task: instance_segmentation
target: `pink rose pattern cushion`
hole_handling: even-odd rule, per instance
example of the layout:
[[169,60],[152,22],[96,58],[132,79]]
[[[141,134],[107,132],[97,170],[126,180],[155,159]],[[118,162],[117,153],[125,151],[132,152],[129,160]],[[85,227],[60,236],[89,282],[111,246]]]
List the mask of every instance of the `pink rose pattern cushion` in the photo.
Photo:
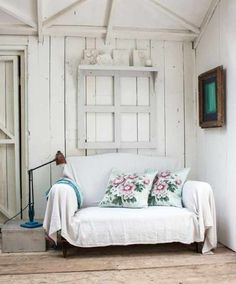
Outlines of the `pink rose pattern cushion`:
[[182,188],[185,181],[188,175],[190,169],[182,169],[184,170],[172,173],[169,171],[160,172],[155,178],[153,184],[151,191],[149,195],[148,204],[150,206],[169,206],[182,207]]
[[147,206],[148,196],[150,192],[153,181],[156,175],[157,171],[155,170],[148,171],[143,174],[131,173],[123,173],[117,170],[113,170],[110,177],[105,195],[103,199],[100,204],[100,206],[105,207],[126,207],[141,208]]

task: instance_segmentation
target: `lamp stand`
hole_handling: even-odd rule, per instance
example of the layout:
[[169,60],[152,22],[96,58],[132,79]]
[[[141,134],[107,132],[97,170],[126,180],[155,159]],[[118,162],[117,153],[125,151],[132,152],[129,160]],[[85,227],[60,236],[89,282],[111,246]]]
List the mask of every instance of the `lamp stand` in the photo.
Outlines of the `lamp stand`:
[[56,162],[56,166],[57,165],[65,164],[66,162],[64,155],[59,151],[57,151],[55,158],[55,159],[29,170],[28,169],[29,187],[29,200],[28,207],[29,205],[28,213],[29,221],[25,222],[25,223],[20,225],[21,227],[28,228],[35,228],[40,227],[44,224],[42,224],[34,220],[35,213],[34,206],[34,195],[33,176],[33,171],[52,163],[52,162]]
[[34,206],[34,195],[33,178],[33,171],[46,165],[50,164],[56,160],[54,158],[52,161],[45,163],[35,168],[31,169],[28,171],[29,183],[29,206],[28,213],[29,221],[25,222],[25,223],[20,225],[21,227],[28,228],[37,228],[42,226],[43,224],[38,222],[34,220],[35,213]]
[[40,223],[36,221],[34,221],[35,210],[34,209],[34,196],[33,179],[33,171],[34,169],[28,171],[29,181],[29,206],[28,213],[29,221],[25,222],[25,223],[20,225],[21,227],[28,228],[37,228],[42,226],[43,224]]

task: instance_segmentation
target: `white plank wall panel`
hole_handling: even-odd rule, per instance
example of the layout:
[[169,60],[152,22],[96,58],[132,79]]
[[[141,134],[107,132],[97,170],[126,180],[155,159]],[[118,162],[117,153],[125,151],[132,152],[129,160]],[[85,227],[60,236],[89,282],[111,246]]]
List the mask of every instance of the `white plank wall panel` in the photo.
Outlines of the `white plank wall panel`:
[[[137,91],[136,89],[137,97],[137,104],[140,105],[149,105],[150,100],[149,95],[150,87],[149,85],[150,83],[148,78],[137,78]],[[137,121],[138,119],[137,129],[138,133],[137,134],[138,141],[147,141],[147,138],[149,138],[150,128],[150,119],[144,114],[138,114]],[[136,49],[140,50],[144,50],[147,57],[148,59],[151,55],[151,51],[150,46],[151,43],[150,40],[136,40]],[[144,155],[146,154],[150,155],[149,154],[154,151],[150,149],[138,149],[137,152]]]
[[[96,80],[95,76],[88,76],[86,81],[87,87],[87,104],[90,105],[95,105],[96,103]],[[94,113],[88,113],[87,116],[87,128],[86,126],[87,132],[88,142],[96,141],[96,114]],[[96,47],[96,39],[94,38],[86,38],[86,49],[95,49]],[[96,154],[96,150],[92,149],[88,149],[90,150],[87,150],[87,155],[91,155]]]
[[[59,150],[65,153],[65,139],[64,135],[65,133],[65,129],[64,120],[65,122],[64,113],[64,38],[60,37],[51,37],[50,42],[50,126],[51,140],[50,149],[51,155],[55,155],[56,151]],[[56,166],[54,162],[51,166],[51,183],[53,183],[61,176],[63,168]]]
[[[114,133],[114,116],[108,112],[103,114],[96,114],[96,141],[109,141],[107,142],[113,141]],[[110,77],[107,82],[107,77],[96,77],[95,85],[96,89],[96,105],[100,104],[105,105],[110,104],[111,100],[111,90],[113,94],[112,88],[114,88]],[[95,45],[96,49],[108,53],[112,55],[112,51],[115,47],[115,40],[112,38],[108,45],[105,45],[104,39],[100,38],[96,38]],[[100,149],[96,150],[96,154],[106,153],[110,153],[115,152],[115,149]]]
[[[14,118],[14,95],[18,95],[14,93],[14,88],[13,62],[11,61],[5,63],[5,69],[6,99],[6,128],[13,134],[15,133]],[[15,170],[15,149],[14,144],[12,145],[6,145],[7,169],[7,197],[8,211],[12,213],[16,211],[16,189],[15,178],[14,178],[16,173]],[[19,189],[18,186],[17,189]]]
[[133,65],[132,53],[135,48],[136,50],[136,41],[132,39],[116,39],[116,48],[119,49],[128,50],[129,56],[129,65]]
[[[6,180],[7,172],[7,156],[6,145],[0,145],[0,182],[0,204],[1,208],[5,207],[7,203],[7,178]],[[5,68],[5,62],[0,62],[0,75],[1,73],[0,80],[0,122],[5,128],[6,122],[6,107],[5,109],[6,102],[6,98],[5,94],[6,92],[5,75],[6,77]],[[2,137],[2,139],[6,138],[6,136],[0,129],[0,140]]]
[[[29,159],[29,168],[32,168],[46,162],[52,158],[53,153],[51,153],[50,144],[51,140],[50,133],[50,83],[49,79],[50,75],[49,71],[50,61],[50,50],[49,37],[44,37],[44,43],[38,43],[37,37],[29,37],[28,58],[28,118],[29,140],[29,151],[28,155]],[[35,200],[38,200],[35,204],[35,212],[37,217],[43,217],[43,213],[46,205],[45,194],[50,185],[50,166],[46,166],[37,170],[34,174]]]
[[65,37],[65,63],[66,61],[65,70],[66,74],[65,81],[65,90],[66,92],[65,97],[66,119],[66,155],[83,155],[84,151],[78,149],[77,144],[77,129],[78,125],[77,120],[77,90],[78,70],[78,66],[80,62],[83,57],[83,52],[85,48],[85,38],[75,37]]
[[157,106],[156,104],[157,112],[157,120],[156,124],[157,140],[157,147],[155,151],[152,152],[155,152],[153,153],[158,155],[163,156],[166,154],[166,120],[165,97],[165,45],[164,41],[151,41],[151,55],[153,66],[155,66],[159,69],[157,78],[156,82],[156,86]]
[[[133,65],[133,61],[132,54],[134,49],[136,49],[136,41],[132,39],[116,39],[116,49],[127,50],[128,50],[129,58],[129,64],[132,65]],[[131,153],[138,153],[138,150],[136,149],[117,149],[118,152]],[[133,129],[132,128],[132,120],[131,122],[127,121],[127,124],[125,129],[122,131],[124,131],[123,134],[121,129],[121,138],[123,135],[123,139],[125,137],[126,129],[127,128]],[[129,85],[129,91],[126,91],[128,97],[128,92],[130,92],[132,95],[134,91],[134,85],[135,87],[135,96],[136,94],[136,87],[134,84],[134,79],[130,77],[130,81],[133,82],[133,87],[131,90]],[[130,139],[130,137],[127,137],[127,139]],[[131,101],[131,97],[130,95],[130,99]],[[131,82],[130,84],[132,84]],[[121,127],[122,129],[122,126]]]
[[184,115],[183,78],[183,44],[180,42],[165,42],[165,101],[166,123],[166,156],[172,156],[177,157],[179,161],[181,166],[184,166]]
[[194,82],[193,77],[194,79],[194,71],[193,66],[195,65],[194,58],[194,54],[192,48],[192,44],[187,42],[183,43],[184,59],[184,111],[185,127],[184,125],[185,133],[185,167],[191,167],[190,178],[195,179],[196,177],[196,159],[197,127],[197,123],[196,119],[197,117],[196,102],[195,98],[196,98]]
[[[165,155],[178,157],[182,165],[194,166],[194,150],[196,146],[190,138],[194,133],[194,102],[192,77],[193,73],[193,52],[190,44],[179,42],[147,40],[112,39],[108,46],[104,45],[104,40],[100,39],[80,37],[45,37],[44,43],[38,43],[37,38],[31,36],[28,40],[28,118],[29,140],[29,169],[52,159],[58,149],[65,152],[67,156],[74,155],[89,155],[107,152],[126,152],[153,155]],[[134,49],[144,49],[152,60],[153,66],[157,66],[159,71],[156,83],[156,124],[157,140],[156,149],[90,149],[86,151],[78,148],[78,119],[77,115],[78,101],[78,66],[83,56],[84,49],[90,48],[112,53],[114,49],[128,50],[130,66],[132,63],[132,54]],[[121,140],[128,141],[148,141],[150,132],[150,119],[149,114],[123,113],[120,125],[123,129],[121,133]],[[88,76],[85,82],[87,101],[88,105],[112,105],[116,99],[112,97],[114,87],[112,79],[107,77],[97,79],[93,76]],[[92,142],[97,140],[112,141],[114,134],[114,116],[110,113],[88,113],[86,120],[88,141]],[[121,104],[145,106],[149,104],[148,93],[150,89],[149,79],[143,77],[138,79],[129,77],[122,80],[123,95],[121,99]],[[53,165],[39,170],[35,172],[36,212],[37,217],[43,217],[46,202],[44,193],[60,174],[60,170]],[[5,69],[0,65],[1,71],[5,73]],[[0,81],[0,89],[4,87]]]

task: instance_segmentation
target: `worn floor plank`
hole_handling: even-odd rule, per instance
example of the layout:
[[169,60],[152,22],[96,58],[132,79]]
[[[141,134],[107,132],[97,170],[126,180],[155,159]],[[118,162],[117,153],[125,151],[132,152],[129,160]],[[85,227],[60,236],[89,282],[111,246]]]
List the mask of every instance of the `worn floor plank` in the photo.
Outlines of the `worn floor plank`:
[[63,259],[60,251],[51,250],[45,253],[0,254],[0,283],[87,283],[192,283],[236,283],[236,253],[222,246],[217,249],[214,255],[203,255],[195,253],[194,246],[186,246],[179,244],[166,244],[164,245],[152,245],[85,249],[70,249],[68,259]]
[[185,267],[172,267],[149,269],[120,270],[110,271],[77,272],[64,273],[60,273],[20,275],[10,275],[0,276],[0,283],[17,283],[21,284],[34,283],[78,283],[82,284],[97,283],[109,284],[118,283],[166,283],[170,284],[175,283],[183,284],[192,283],[236,283],[236,263],[227,263],[229,264],[209,265],[189,265]]

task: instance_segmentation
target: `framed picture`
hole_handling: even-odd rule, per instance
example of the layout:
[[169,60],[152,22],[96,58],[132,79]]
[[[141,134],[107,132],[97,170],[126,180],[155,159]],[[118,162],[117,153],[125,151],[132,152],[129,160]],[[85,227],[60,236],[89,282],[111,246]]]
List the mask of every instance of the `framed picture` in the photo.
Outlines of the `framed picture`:
[[225,122],[225,106],[224,83],[224,76],[223,65],[213,69],[200,75],[198,78],[199,88],[199,123],[201,128],[222,127]]

